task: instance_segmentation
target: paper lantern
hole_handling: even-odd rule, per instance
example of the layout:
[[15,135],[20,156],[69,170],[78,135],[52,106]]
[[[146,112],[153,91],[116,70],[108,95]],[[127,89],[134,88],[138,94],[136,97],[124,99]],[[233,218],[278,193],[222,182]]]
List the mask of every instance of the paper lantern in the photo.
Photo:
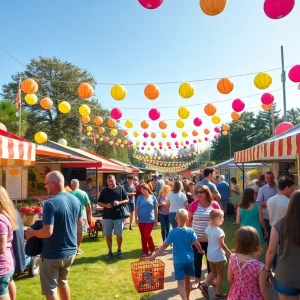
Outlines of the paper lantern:
[[138,137],[139,135],[139,133],[135,131],[134,130],[133,135],[134,137]]
[[102,137],[100,137],[99,140],[101,142],[105,139]]
[[141,122],[141,128],[146,129],[149,127],[149,123],[145,120]]
[[111,126],[111,128],[116,126],[116,120],[112,118],[110,118],[107,120],[107,124],[110,128]]
[[179,128],[183,128],[185,124],[183,120],[179,119],[178,121],[177,119],[176,126]]
[[231,113],[231,116],[232,120],[236,121],[240,119],[241,115],[237,112],[235,112],[235,111]]
[[179,88],[179,93],[181,97],[187,99],[193,96],[194,94],[194,88],[192,84],[188,82],[185,82],[181,84]]
[[264,11],[267,16],[272,19],[280,19],[286,17],[293,9],[295,4],[295,0],[265,0],[264,5]]
[[94,129],[90,126],[87,126],[86,129],[89,133],[90,132]]
[[219,124],[221,122],[221,118],[218,116],[216,115],[212,117],[212,123],[217,124]]
[[137,140],[136,145],[139,146],[140,144],[139,140],[138,142]]
[[[121,136],[125,136],[124,137],[128,135],[128,131],[124,130],[122,130],[121,134],[123,135]],[[127,142],[125,139],[126,143],[127,143]]]
[[210,138],[206,137],[204,139],[206,142],[210,140],[208,139]]
[[150,100],[154,100],[158,98],[160,94],[160,90],[158,86],[155,84],[149,84],[145,87],[144,92],[145,96]]
[[151,108],[153,109],[150,109],[148,114],[150,119],[153,121],[155,121],[159,119],[160,117],[160,112],[155,108]]
[[188,137],[188,133],[186,132],[182,132],[182,136],[183,138],[187,138]]
[[224,130],[223,132],[222,130],[222,135],[224,136],[228,135],[228,131]]
[[114,144],[114,141],[109,141],[109,144],[112,145]]
[[122,118],[122,113],[120,109],[118,108],[113,108],[110,113],[111,118],[112,118],[116,120],[118,120]]
[[202,141],[201,137],[199,140],[198,138],[198,142],[201,143]]
[[105,137],[104,140],[104,142],[108,142],[109,141],[109,137]]
[[268,111],[268,110],[272,109],[273,104],[268,105],[264,105],[263,103],[262,108],[264,111]]
[[24,80],[23,80],[21,84],[21,89],[24,93],[29,94],[33,94],[37,93],[38,89],[38,85],[36,81],[32,79],[28,78]]
[[245,107],[245,103],[240,99],[235,99],[232,103],[232,108],[234,111],[239,112],[243,111]]
[[111,135],[116,136],[118,132],[116,129],[113,129],[110,131]]
[[217,84],[217,90],[222,94],[228,94],[232,92],[234,88],[234,84],[233,83],[230,79],[226,78],[221,78]]
[[117,139],[117,143],[120,144],[121,144],[122,140],[121,142],[121,139]]
[[53,101],[49,98],[47,97],[45,97],[40,100],[40,105],[43,109],[47,110],[51,109],[53,105]]
[[261,100],[262,104],[267,105],[269,105],[273,103],[274,101],[274,96],[272,94],[268,93],[264,93],[261,97]]
[[99,133],[102,134],[105,132],[105,128],[101,127],[99,127],[98,130]]
[[261,72],[255,76],[254,80],[254,84],[257,88],[262,90],[268,88],[272,83],[272,78],[269,74],[264,72]]
[[89,116],[89,115],[91,111],[88,105],[84,104],[85,105],[81,105],[79,108],[79,111],[80,115],[86,117],[84,116]]
[[45,143],[48,139],[47,134],[44,132],[41,131],[37,132],[34,136],[34,140],[35,138],[36,143],[41,144]]
[[103,120],[102,117],[98,116],[96,116],[93,121],[95,125],[99,126],[103,124]]
[[192,133],[193,136],[198,136],[198,132],[195,130],[193,130]]
[[166,133],[162,133],[161,137],[162,135],[162,138],[166,138],[167,136],[167,134]]
[[149,136],[150,135],[146,132],[144,132],[143,135],[144,138],[148,138]]
[[154,132],[152,133],[151,134],[151,138],[156,138],[156,134]]
[[222,130],[218,127],[215,127],[214,130],[216,133],[220,133],[221,131]]
[[124,144],[121,144],[120,147],[123,148],[125,147]]
[[2,123],[0,123],[0,130],[8,132],[7,131],[7,127]]
[[224,124],[222,128],[224,131],[229,131],[230,130],[230,126],[228,124]]
[[190,113],[190,112],[187,107],[183,107],[179,108],[178,112],[178,116],[182,119],[187,119],[189,117]]
[[81,83],[78,88],[78,93],[81,98],[86,99],[87,99],[93,96],[94,90],[92,86],[88,83]]
[[165,129],[167,128],[167,123],[164,121],[160,121],[159,124],[159,128],[164,130]]
[[127,140],[123,140],[122,144],[123,143],[125,145],[129,144],[128,143],[128,141]]
[[206,105],[205,104],[204,111],[207,116],[213,116],[217,111],[216,107],[212,104],[210,103]]
[[202,120],[199,118],[195,118],[193,121],[194,125],[198,127],[202,125]]
[[71,106],[67,101],[63,101],[59,103],[58,108],[58,109],[60,112],[65,114],[70,112],[71,108]]
[[153,142],[151,142],[150,145],[153,146],[156,144]]
[[58,144],[65,146],[67,146],[67,140],[66,140],[62,138],[58,140]]
[[27,94],[25,97],[25,102],[30,105],[33,105],[37,103],[38,99],[38,97],[34,94]]
[[217,133],[215,136],[214,134],[214,138],[216,141],[219,137],[219,135]]
[[209,133],[210,135],[210,130],[206,128],[205,130],[204,128],[204,134],[208,135]]
[[138,0],[139,2],[144,8],[149,9],[156,9],[162,4],[164,0]]
[[227,4],[227,0],[200,0],[200,7],[201,9],[206,15],[211,16],[215,16],[223,12]]
[[125,127],[128,128],[132,128],[133,126],[133,122],[129,120],[128,119],[125,123]]
[[279,124],[278,124],[275,129],[275,134],[278,135],[279,135],[290,129],[294,127],[294,125],[292,123],[288,122],[283,122]]
[[124,86],[117,84],[118,85],[114,85],[111,89],[111,95],[115,100],[119,101],[123,100],[126,96],[127,92]]
[[99,139],[99,135],[95,135],[95,139],[99,140],[97,139]]
[[174,132],[172,132],[171,135],[172,138],[176,138],[177,136],[178,135]]
[[291,68],[288,74],[289,79],[293,82],[297,83],[300,82],[300,65],[295,65],[295,66]]
[[86,136],[87,134],[87,136],[91,136],[91,132],[87,132]]

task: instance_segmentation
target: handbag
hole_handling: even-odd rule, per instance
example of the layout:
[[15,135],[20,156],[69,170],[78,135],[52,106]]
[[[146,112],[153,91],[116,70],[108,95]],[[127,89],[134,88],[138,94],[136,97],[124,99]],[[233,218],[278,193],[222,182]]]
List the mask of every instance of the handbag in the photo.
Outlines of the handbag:
[[[126,204],[125,205],[121,205],[120,208],[120,216],[122,219],[126,219],[130,217],[130,213],[128,208]],[[121,202],[122,200],[122,192],[123,188],[124,187],[120,186],[121,196]]]

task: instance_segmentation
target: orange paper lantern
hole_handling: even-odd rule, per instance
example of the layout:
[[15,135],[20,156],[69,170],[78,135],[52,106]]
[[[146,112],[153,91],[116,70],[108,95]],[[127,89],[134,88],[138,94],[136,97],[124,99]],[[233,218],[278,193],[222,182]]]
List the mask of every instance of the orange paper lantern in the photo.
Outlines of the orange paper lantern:
[[198,136],[198,132],[195,130],[193,130],[192,133],[193,136]]
[[224,124],[222,128],[224,131],[229,131],[230,130],[230,126],[228,124]]
[[210,132],[210,130],[206,128],[205,130],[204,128],[204,134],[208,135]]
[[263,104],[262,107],[263,110],[267,111],[271,109],[272,109],[272,105],[274,104],[271,104],[267,105]]
[[116,120],[112,118],[109,118],[107,122],[108,126],[111,127],[111,128],[116,126]]
[[122,130],[121,134],[123,135],[121,136],[125,136],[124,137],[128,135],[128,131],[124,130]]
[[231,115],[232,120],[236,121],[240,119],[241,116],[240,113],[236,112],[232,112]]
[[99,126],[103,124],[103,120],[102,117],[98,116],[96,116],[93,121],[94,123],[94,124]]
[[151,138],[156,138],[156,134],[154,132],[152,133],[151,134]]
[[160,91],[159,87],[155,84],[149,84],[145,87],[144,92],[145,96],[150,100],[154,100],[159,97],[160,93]]
[[223,79],[220,79],[217,85],[217,90],[222,94],[227,94],[231,93],[234,88],[234,84],[233,83],[230,79],[226,78],[221,78]]
[[204,111],[206,115],[211,116],[212,116],[216,113],[217,109],[216,108],[213,104],[210,103],[208,104],[204,107]]
[[53,104],[53,102],[50,98],[46,97],[44,99],[43,97],[40,101],[40,105],[43,109],[48,110],[52,108]]
[[23,80],[21,84],[21,88],[24,93],[29,94],[35,94],[38,90],[38,85],[35,80],[31,79],[32,78],[28,78],[24,80]]
[[227,3],[227,0],[200,0],[200,7],[201,9],[206,15],[211,16],[215,16],[223,12],[226,7]]
[[90,117],[88,116],[83,116],[81,120],[82,120],[83,124],[84,122],[85,124],[90,122]]
[[149,127],[149,123],[148,122],[144,120],[144,121],[141,122],[141,128],[146,129]]
[[167,123],[164,121],[160,121],[159,124],[159,128],[162,129],[166,129],[167,127]]
[[86,99],[90,98],[93,94],[94,92],[93,88],[90,84],[86,83],[81,83],[78,88],[78,93],[80,97]]
[[98,130],[99,133],[101,134],[105,132],[105,128],[101,127],[99,127]]

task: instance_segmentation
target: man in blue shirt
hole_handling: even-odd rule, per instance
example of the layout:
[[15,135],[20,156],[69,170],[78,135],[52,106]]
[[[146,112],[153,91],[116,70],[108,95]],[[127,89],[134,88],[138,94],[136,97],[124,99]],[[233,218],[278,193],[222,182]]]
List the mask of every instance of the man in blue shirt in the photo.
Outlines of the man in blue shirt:
[[70,300],[70,289],[68,285],[68,279],[69,269],[73,262],[77,251],[77,228],[82,225],[81,214],[81,206],[80,202],[76,197],[65,191],[64,184],[64,176],[58,171],[54,171],[47,174],[45,180],[45,187],[50,195],[55,195],[45,203],[43,213],[43,227],[39,230],[27,229],[27,238],[35,237],[43,239],[43,247],[41,255],[40,268],[40,275],[42,294],[46,296],[46,299],[58,299],[57,288],[59,289],[60,298],[66,300]]
[[221,208],[224,212],[224,216],[226,217],[227,213],[227,205],[230,199],[230,189],[229,184],[225,181],[225,177],[224,175],[220,175],[219,178],[219,183],[217,184],[217,188],[221,196],[221,199],[219,203],[221,207]]

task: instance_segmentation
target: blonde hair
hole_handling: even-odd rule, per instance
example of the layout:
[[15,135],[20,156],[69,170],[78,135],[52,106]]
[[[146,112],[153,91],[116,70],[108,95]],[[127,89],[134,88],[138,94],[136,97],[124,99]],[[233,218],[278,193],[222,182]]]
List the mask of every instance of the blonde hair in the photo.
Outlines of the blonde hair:
[[13,230],[17,229],[17,216],[15,208],[11,199],[10,199],[8,194],[6,190],[1,186],[0,187],[0,214],[2,214],[4,215],[10,220]]
[[168,193],[172,190],[171,189],[169,185],[165,185],[161,188],[160,193],[160,195],[165,192],[169,192]]
[[186,222],[188,218],[188,211],[186,209],[182,208],[183,209],[179,209],[176,214],[176,218],[181,221],[185,223],[186,223]]
[[254,227],[248,226],[243,226],[238,229],[235,233],[235,237],[234,248],[235,252],[238,253],[246,255],[252,255],[259,254],[261,251],[260,240],[259,235],[257,231]]
[[220,209],[213,209],[210,213],[210,220],[212,221],[217,218],[220,217],[224,216],[224,212]]

